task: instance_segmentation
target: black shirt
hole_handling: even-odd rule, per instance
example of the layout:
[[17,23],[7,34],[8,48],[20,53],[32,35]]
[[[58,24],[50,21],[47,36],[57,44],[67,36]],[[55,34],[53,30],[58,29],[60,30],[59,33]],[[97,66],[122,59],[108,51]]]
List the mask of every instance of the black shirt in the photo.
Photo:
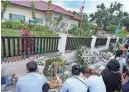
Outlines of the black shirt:
[[106,88],[106,91],[109,92],[115,92],[115,90],[120,91],[121,89],[121,74],[119,73],[112,72],[108,70],[104,70],[101,74],[103,78]]

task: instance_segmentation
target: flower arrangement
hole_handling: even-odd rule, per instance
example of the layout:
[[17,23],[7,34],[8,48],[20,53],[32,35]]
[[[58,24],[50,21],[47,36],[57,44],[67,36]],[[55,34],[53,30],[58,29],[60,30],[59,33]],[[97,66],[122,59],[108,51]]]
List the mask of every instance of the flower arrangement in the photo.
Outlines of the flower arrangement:
[[36,64],[39,65],[44,66],[45,60],[45,58],[43,57],[38,58],[40,59],[34,60],[38,63]]

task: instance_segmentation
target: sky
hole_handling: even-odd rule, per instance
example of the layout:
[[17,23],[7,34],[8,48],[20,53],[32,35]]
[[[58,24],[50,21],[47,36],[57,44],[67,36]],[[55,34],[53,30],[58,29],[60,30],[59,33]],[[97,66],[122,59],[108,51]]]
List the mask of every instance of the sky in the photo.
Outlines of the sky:
[[[128,12],[129,14],[129,0],[85,0],[85,4],[84,13],[91,14],[89,13],[94,13],[96,10],[96,6],[102,3],[103,3],[107,6],[105,7],[109,7],[109,6],[111,2],[115,2],[115,1],[119,2],[123,4],[123,9],[121,10]],[[51,0],[53,4],[60,6],[66,9],[67,10],[75,11],[79,12],[80,10],[80,8],[84,0]],[[49,1],[47,0],[42,0],[45,1]]]

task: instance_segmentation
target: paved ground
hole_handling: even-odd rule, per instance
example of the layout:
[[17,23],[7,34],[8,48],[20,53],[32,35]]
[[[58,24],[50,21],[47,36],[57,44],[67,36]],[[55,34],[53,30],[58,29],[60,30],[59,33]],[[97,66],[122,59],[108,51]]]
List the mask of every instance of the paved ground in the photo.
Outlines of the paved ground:
[[3,92],[15,92],[15,85],[12,85],[7,87],[7,91],[0,91]]

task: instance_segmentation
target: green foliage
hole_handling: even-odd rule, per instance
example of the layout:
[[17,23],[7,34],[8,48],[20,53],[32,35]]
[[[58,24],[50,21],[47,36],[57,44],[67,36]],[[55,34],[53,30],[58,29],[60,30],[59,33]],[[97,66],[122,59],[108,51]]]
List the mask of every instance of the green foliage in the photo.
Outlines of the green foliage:
[[[13,29],[11,30],[16,29],[20,30],[21,28],[26,29],[28,25],[30,27],[31,31],[31,32],[33,35],[34,36],[57,36],[59,35],[54,32],[50,32],[50,31],[46,26],[38,25],[33,26],[31,25],[26,24],[23,22],[12,21],[10,20],[11,21],[6,21],[1,23],[1,28],[9,29]],[[11,31],[10,30],[10,32],[11,32]]]
[[[45,68],[43,72],[43,73],[45,76],[49,76],[48,70],[49,66],[50,65],[54,62],[58,61],[56,62],[62,62],[64,60],[60,57],[56,57],[58,58],[53,58],[46,60],[46,63]],[[53,67],[54,69],[54,66]]]
[[110,24],[108,27],[108,29],[111,33],[115,33],[115,31],[117,27],[117,25]]
[[60,57],[58,57],[54,59],[54,61],[63,62],[63,59]]
[[128,35],[129,33],[123,30],[120,30],[118,36],[121,37],[128,37]]
[[40,25],[35,25],[31,30],[33,32],[37,32],[37,33],[32,35],[36,36],[34,35],[43,36],[57,36],[59,35],[53,32],[50,32],[49,28],[48,30],[48,27]]
[[46,26],[48,26],[47,23],[51,21],[49,18],[50,18],[49,12],[50,14],[50,9],[52,2],[51,0],[50,0],[46,3],[48,3],[48,8],[47,15],[45,19],[46,21]]
[[20,22],[14,21],[9,20],[11,21],[6,21],[1,23],[1,28],[8,28],[19,29],[24,28],[24,29],[28,27],[24,24]]
[[51,65],[54,61],[54,59],[50,59],[46,60],[46,62],[45,67],[43,73],[45,76],[49,76],[48,69],[50,64]]
[[8,6],[9,6],[10,2],[11,1],[5,0],[7,1],[1,1],[1,9],[2,7],[1,12],[1,19],[4,19],[4,15],[6,11]]
[[57,20],[56,25],[60,25],[59,24],[63,18],[64,14],[62,12]]
[[121,9],[122,9],[122,6],[124,6],[120,3],[114,2],[116,3],[111,3],[110,7],[109,8],[105,7],[106,6],[102,3],[101,5],[97,5],[97,12],[90,14],[91,20],[92,21],[96,23],[99,27],[103,27],[101,28],[106,31],[109,24],[118,25],[118,23],[120,23],[123,18],[124,14]]
[[48,28],[44,26],[40,25],[35,25],[32,29],[32,31],[48,31]]
[[[84,13],[83,14],[82,25],[81,23],[80,27],[75,27],[69,30],[69,33],[77,36],[84,37],[91,37],[93,35],[94,31],[92,23],[88,20],[88,15]],[[82,16],[78,13],[74,11],[73,14],[77,15],[81,17]]]

